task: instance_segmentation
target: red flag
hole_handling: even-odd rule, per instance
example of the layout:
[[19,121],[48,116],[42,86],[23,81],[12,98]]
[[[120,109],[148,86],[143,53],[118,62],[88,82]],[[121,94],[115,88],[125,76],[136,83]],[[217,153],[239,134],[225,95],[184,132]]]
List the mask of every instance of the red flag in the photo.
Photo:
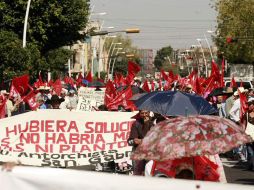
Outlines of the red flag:
[[225,61],[223,58],[221,67],[222,69],[221,74],[220,87],[224,87],[225,85],[224,77],[225,67]]
[[231,80],[230,87],[232,88],[236,87],[237,88],[238,87],[236,82],[234,78],[234,75]]
[[150,81],[151,87],[151,91],[155,91],[155,84],[153,80]]
[[65,84],[70,84],[73,88],[74,84],[74,79],[72,77],[66,76],[64,79]]
[[62,86],[61,81],[62,80],[58,79],[52,84],[53,89],[58,96],[60,96],[62,90]]
[[169,78],[173,80],[175,79],[175,78],[174,74],[172,70],[170,70],[169,73]]
[[143,84],[142,89],[147,92],[150,92],[150,88],[149,87],[147,79]]
[[124,106],[125,109],[131,109],[133,107],[133,103],[129,100],[132,96],[133,95],[132,92],[131,86],[128,87],[128,88],[120,93],[107,105],[108,109],[113,110],[117,110],[118,108],[118,106]]
[[9,97],[20,97],[20,94],[13,84],[12,84],[10,88],[10,92]]
[[23,100],[25,101],[23,102],[25,102],[29,105],[30,109],[34,111],[35,110],[39,107],[39,103],[36,102],[36,93],[34,91],[30,91]]
[[85,80],[89,81],[87,82],[92,82],[93,80],[92,72],[90,70],[85,78]]
[[212,63],[211,68],[211,75],[214,75],[215,79],[215,80],[219,80],[220,78],[220,74],[218,66],[214,61],[213,59],[212,61],[211,65]]
[[106,87],[104,99],[104,103],[106,106],[115,98],[116,94],[116,90],[114,86],[112,81],[110,80],[108,80],[106,84]]
[[29,88],[29,76],[27,75],[22,75],[24,76],[17,77],[12,80],[12,85],[14,86],[21,96],[24,96]]
[[5,118],[6,114],[6,101],[7,101],[5,97],[2,95],[0,95],[0,119]]
[[200,83],[199,80],[198,76],[197,78],[196,76],[194,87],[195,89],[193,90],[197,93],[195,94],[202,95],[203,93],[203,88]]
[[238,90],[240,101],[240,123],[243,124],[244,124],[244,120],[246,119],[246,115],[248,108],[248,103],[247,98],[245,93],[242,93]]
[[163,69],[161,69],[161,75],[164,80],[167,81],[169,80],[169,76],[167,75]]
[[128,75],[134,75],[135,76],[141,69],[139,65],[131,61],[129,61],[128,64]]
[[81,73],[79,73],[77,80],[76,79],[77,86],[81,86],[82,84],[83,77]]
[[123,86],[127,85],[126,84],[126,81],[121,73],[117,74],[115,76],[115,81],[114,81],[116,85],[116,87]]

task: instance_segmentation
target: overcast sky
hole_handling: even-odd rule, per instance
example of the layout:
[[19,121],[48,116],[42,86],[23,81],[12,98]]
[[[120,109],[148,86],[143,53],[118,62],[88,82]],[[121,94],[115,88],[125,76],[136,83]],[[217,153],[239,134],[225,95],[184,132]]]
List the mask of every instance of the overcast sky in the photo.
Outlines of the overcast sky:
[[[211,0],[91,0],[91,6],[95,6],[93,12],[97,13],[102,12],[106,12],[106,15],[100,16],[93,15],[90,19],[98,19],[104,21],[103,27],[112,26],[116,28],[111,30],[119,30],[129,28],[140,28],[141,32],[140,34],[129,34],[132,40],[134,45],[140,48],[151,49],[157,50],[163,47],[170,45],[174,48],[190,48],[191,45],[197,45],[197,38],[204,38],[205,33],[210,42],[210,35],[205,31],[210,30],[214,30],[216,25],[216,12],[211,7]],[[203,42],[205,47],[205,42]]]

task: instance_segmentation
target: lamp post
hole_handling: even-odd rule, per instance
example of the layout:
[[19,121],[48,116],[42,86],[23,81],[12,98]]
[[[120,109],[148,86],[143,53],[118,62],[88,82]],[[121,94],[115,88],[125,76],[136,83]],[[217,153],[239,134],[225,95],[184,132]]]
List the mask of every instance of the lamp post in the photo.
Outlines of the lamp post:
[[26,46],[26,38],[27,28],[28,20],[29,12],[31,1],[32,0],[28,0],[26,11],[24,24],[23,35],[23,48],[27,47]]
[[[109,57],[108,60],[108,64],[107,75],[109,75],[110,68],[111,64],[112,56],[116,46],[119,45],[123,44],[121,42],[115,43],[114,44],[112,40],[112,42],[109,49],[108,53]],[[112,46],[113,48],[112,52],[111,53]]]
[[208,75],[207,61],[205,57],[204,51],[201,43],[201,39],[197,39],[197,40],[199,44],[200,49],[201,47],[202,55],[204,60],[205,68],[205,77],[209,76]]
[[[114,68],[114,64],[115,66],[116,59],[119,53],[121,53],[118,51],[124,49],[122,48],[118,48],[116,54],[116,55],[113,61],[111,73],[111,76],[113,79],[112,75],[113,77]],[[125,52],[120,52],[123,54],[125,54]]]

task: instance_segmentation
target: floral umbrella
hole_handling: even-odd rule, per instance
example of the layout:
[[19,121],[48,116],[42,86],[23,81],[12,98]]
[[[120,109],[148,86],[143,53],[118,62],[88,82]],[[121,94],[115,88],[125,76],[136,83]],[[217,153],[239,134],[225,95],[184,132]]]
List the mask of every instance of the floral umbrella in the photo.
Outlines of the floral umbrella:
[[246,134],[242,128],[231,121],[217,116],[210,116],[196,115],[198,116],[183,117],[179,117],[161,122],[152,128],[147,134],[143,140],[131,157],[133,159],[139,160],[144,159],[162,161],[180,158],[207,155],[213,155],[229,151],[233,148],[245,143],[251,142],[252,138]]

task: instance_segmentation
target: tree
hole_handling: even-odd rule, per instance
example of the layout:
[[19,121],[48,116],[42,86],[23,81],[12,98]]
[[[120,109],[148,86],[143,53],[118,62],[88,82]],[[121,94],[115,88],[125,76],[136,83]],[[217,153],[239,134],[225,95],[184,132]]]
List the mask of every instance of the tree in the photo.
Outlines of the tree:
[[217,21],[218,25],[217,30],[217,36],[214,37],[214,39],[218,48],[218,52],[223,52],[223,55],[232,63],[254,63],[254,51],[253,53],[254,45],[254,24],[253,20],[254,14],[254,0],[236,0],[232,1],[228,0],[215,0],[215,6],[214,6],[218,13]]
[[166,67],[164,66],[166,65],[162,65],[171,59],[172,57],[173,48],[170,46],[166,46],[168,47],[164,47],[157,51],[157,53],[154,60],[154,64],[157,70],[159,70],[163,68],[163,66]]
[[[84,35],[82,35],[80,31],[82,31],[86,26],[88,18],[89,4],[89,0],[61,0],[63,1],[55,0],[46,1],[42,0],[38,0],[36,1],[32,1],[31,3],[28,20],[27,41],[32,42],[39,46],[43,54],[52,49],[56,49],[65,45],[69,45],[78,40],[82,39]],[[3,0],[0,4],[1,13],[0,14],[0,28],[13,31],[21,38],[23,34],[23,26],[27,3],[27,0],[19,0],[11,1],[7,0]]]
[[1,30],[0,31],[0,64],[1,62],[0,69],[0,80],[3,81],[8,80],[16,76],[24,74],[33,74],[37,71],[38,67],[38,65],[43,66],[45,63],[41,57],[40,53],[38,49],[35,45],[29,44],[28,44],[27,48],[22,48],[22,42],[15,33],[7,31]]

